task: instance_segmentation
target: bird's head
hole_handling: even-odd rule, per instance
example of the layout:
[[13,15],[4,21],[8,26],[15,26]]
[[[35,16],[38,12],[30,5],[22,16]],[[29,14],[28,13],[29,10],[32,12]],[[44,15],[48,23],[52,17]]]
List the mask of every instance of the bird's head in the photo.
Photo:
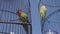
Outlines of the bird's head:
[[22,11],[23,10],[17,10],[17,14],[20,15],[21,15]]
[[44,5],[42,5],[40,9],[40,11],[46,11],[46,6]]

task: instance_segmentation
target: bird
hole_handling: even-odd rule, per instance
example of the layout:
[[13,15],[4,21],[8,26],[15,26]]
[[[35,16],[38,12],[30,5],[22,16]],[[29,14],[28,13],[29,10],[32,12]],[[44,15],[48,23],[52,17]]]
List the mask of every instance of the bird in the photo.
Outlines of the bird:
[[21,22],[26,23],[30,22],[28,20],[28,15],[26,13],[21,10],[17,10],[17,13]]
[[46,15],[46,11],[47,9],[45,5],[43,5],[40,7],[40,11],[41,23],[41,31],[43,34],[44,22]]
[[21,10],[17,10],[17,13],[19,17],[20,22],[24,23],[23,26],[25,30],[27,33],[28,34],[28,27],[27,23],[29,23],[28,16],[24,11],[20,9]]
[[42,21],[45,19],[46,15],[46,9],[47,9],[45,5],[42,5],[40,8],[40,16]]

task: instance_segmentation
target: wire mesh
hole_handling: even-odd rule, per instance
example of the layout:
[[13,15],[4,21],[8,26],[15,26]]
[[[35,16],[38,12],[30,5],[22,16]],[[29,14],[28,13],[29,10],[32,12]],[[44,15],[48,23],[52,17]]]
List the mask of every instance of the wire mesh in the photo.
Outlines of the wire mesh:
[[[43,0],[45,1],[41,0],[39,3],[38,8],[40,11],[40,7],[43,5],[45,5],[47,9],[46,13],[47,13],[45,18],[43,22],[44,22],[43,25],[41,25],[43,29],[42,34],[47,34],[45,31],[50,29],[56,31],[55,33],[56,34],[56,33],[59,34],[60,28],[59,30],[60,26],[59,27],[60,23],[60,20],[59,22],[60,18],[60,14],[59,16],[60,12],[60,7],[59,0],[58,1],[56,0]],[[55,1],[56,1],[56,2],[55,3]],[[51,34],[52,34],[52,33],[51,32]]]
[[[30,1],[28,0],[0,0],[0,33],[3,34],[11,34],[9,33],[14,32],[14,34],[28,34],[32,34],[32,30],[31,27],[32,29],[31,22],[31,16],[30,5]],[[20,9],[24,11],[28,16],[29,23],[23,23],[19,21],[19,18],[16,12],[17,10],[21,10]],[[26,32],[24,26],[23,28],[23,24],[26,28],[26,24],[29,28],[27,28],[28,32]],[[30,32],[31,33],[29,33],[29,32]]]
[[[55,30],[55,31],[60,32],[58,30],[59,29],[59,25],[60,23],[59,23],[60,21],[59,20],[60,19],[59,17],[60,17],[59,14],[60,14],[60,9],[58,9],[57,11],[55,11],[50,14],[46,17],[44,22],[46,23],[44,24],[44,33],[46,29],[48,30],[49,29]],[[52,18],[53,20],[51,20]],[[50,24],[49,26],[48,24]],[[46,28],[46,27],[48,27]],[[47,25],[48,25],[48,26]]]

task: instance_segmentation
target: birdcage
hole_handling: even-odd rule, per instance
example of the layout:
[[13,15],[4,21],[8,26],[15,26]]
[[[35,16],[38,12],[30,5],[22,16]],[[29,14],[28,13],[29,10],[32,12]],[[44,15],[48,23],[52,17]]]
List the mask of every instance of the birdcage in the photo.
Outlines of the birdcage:
[[[31,20],[31,16],[30,5],[30,1],[28,0],[0,0],[0,34],[32,34],[32,29]],[[21,10],[25,12],[28,16],[28,19],[29,23],[22,23],[19,18],[18,14],[16,12],[17,10]],[[23,26],[24,26],[24,27],[23,28]],[[28,27],[27,28],[27,26],[28,26]]]
[[59,34],[60,30],[59,28],[60,28],[59,24],[60,26],[60,20],[59,22],[60,18],[60,14],[59,16],[60,12],[60,3],[59,5],[60,1],[60,0],[56,1],[58,0],[43,0],[45,1],[41,0],[39,4],[39,7],[37,8],[39,8],[44,5],[46,8],[46,15],[44,20],[42,20],[44,21],[40,23],[42,23],[41,26],[42,34]]

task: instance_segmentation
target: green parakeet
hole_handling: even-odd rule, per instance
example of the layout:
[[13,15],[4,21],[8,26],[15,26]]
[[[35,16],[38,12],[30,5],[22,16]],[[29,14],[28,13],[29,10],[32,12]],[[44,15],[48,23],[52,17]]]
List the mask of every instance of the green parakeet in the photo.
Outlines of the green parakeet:
[[23,26],[25,30],[27,33],[28,34],[28,25],[25,24],[28,23],[29,23],[27,14],[21,10],[18,10],[17,13],[19,17],[20,22],[25,23]]
[[46,14],[46,6],[44,5],[43,4],[40,8],[40,15],[42,22],[45,18]]
[[44,20],[46,16],[46,7],[47,6],[43,5],[40,7],[40,11],[41,23],[41,30],[43,34],[44,23]]

